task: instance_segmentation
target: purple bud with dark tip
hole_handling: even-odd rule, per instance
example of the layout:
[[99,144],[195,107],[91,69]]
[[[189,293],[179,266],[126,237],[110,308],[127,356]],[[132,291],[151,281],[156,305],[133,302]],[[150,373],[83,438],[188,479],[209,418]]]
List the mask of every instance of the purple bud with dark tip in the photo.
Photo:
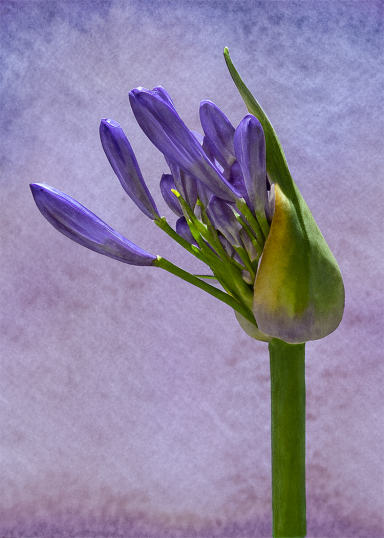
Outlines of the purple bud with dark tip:
[[103,148],[108,159],[123,188],[143,213],[153,220],[160,216],[154,201],[146,185],[135,156],[129,142],[120,125],[115,121],[111,119],[102,119],[100,126],[100,137]]
[[31,184],[30,187],[37,207],[50,224],[67,237],[89,249],[127,264],[142,266],[151,266],[157,258],[138,247],[110,227],[95,215],[71,197],[47,185],[41,184]]

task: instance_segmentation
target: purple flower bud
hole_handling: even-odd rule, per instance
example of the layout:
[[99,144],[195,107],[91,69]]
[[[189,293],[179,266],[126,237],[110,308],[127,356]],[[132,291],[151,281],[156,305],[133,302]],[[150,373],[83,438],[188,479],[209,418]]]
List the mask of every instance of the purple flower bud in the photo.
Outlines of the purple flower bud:
[[236,201],[238,194],[235,190],[227,181],[215,165],[209,161],[196,138],[186,126],[176,112],[174,108],[165,102],[156,92],[141,88],[136,88],[129,93],[130,101],[133,112],[141,128],[151,141],[167,158],[174,162],[185,172],[194,178],[201,181],[211,188],[217,195],[228,201]]
[[203,183],[199,181],[197,181],[197,191],[199,200],[200,200],[204,207],[208,206],[209,202],[214,195],[214,192],[208,187]]
[[232,166],[228,169],[227,178],[229,182],[240,194],[244,199],[250,208],[250,202],[247,190],[245,184],[240,164],[236,160]]
[[102,119],[100,126],[100,137],[103,148],[108,159],[123,188],[143,213],[153,220],[159,216],[155,203],[145,183],[137,161],[129,142],[120,125],[115,121],[111,119]]
[[215,228],[221,232],[232,245],[241,247],[243,246],[240,235],[241,225],[237,220],[230,206],[223,200],[214,195],[208,204],[207,211],[208,216]]
[[199,133],[195,131],[191,130],[191,132],[199,143],[201,145],[203,144],[204,136]]
[[142,266],[151,266],[156,258],[132,243],[110,227],[90,211],[69,196],[47,185],[41,184],[31,184],[30,186],[36,205],[45,218],[59,231],[70,239],[91,250],[128,264]]
[[215,163],[217,155],[216,149],[213,143],[209,137],[205,136],[203,138],[202,148],[205,153],[210,161],[213,163]]
[[175,163],[169,159],[166,158],[167,163],[172,173],[176,189],[182,196],[192,210],[193,210],[196,204],[197,198],[197,183],[196,179],[192,177],[187,174]]
[[240,123],[236,130],[234,138],[234,144],[236,156],[242,170],[245,183],[252,209],[258,214],[263,215],[266,201],[266,150],[265,139],[263,129],[260,123],[254,115],[247,115]]
[[160,186],[161,192],[165,201],[169,207],[177,216],[182,217],[183,213],[178,199],[172,191],[172,189],[176,189],[175,183],[173,178],[171,174],[163,174],[160,182]]
[[215,157],[223,167],[230,166],[235,161],[234,139],[235,129],[222,111],[212,102],[208,100],[203,100],[200,104],[200,119],[205,135],[209,138],[215,149]]
[[153,88],[153,93],[158,96],[166,103],[169,105],[176,111],[174,105],[174,104],[170,96],[166,90],[161,86],[158,86]]
[[187,222],[184,216],[182,216],[177,220],[176,225],[176,231],[180,236],[191,244],[196,246],[198,247],[199,246],[197,242],[194,238],[191,232]]

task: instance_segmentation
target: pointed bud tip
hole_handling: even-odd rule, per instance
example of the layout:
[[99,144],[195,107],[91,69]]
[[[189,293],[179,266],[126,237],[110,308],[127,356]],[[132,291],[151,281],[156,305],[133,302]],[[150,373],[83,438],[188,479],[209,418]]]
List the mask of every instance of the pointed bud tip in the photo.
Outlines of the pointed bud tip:
[[112,127],[119,128],[121,127],[119,123],[112,119],[109,119],[105,118],[101,120],[101,122],[100,126],[103,125],[105,125],[107,128],[111,126]]
[[128,92],[129,97],[131,97],[135,98],[137,94],[138,94],[144,91],[145,92],[149,91],[145,88],[140,86],[136,88],[134,88]]
[[31,183],[30,186],[31,191],[33,196],[36,202],[36,197],[37,197],[42,193],[49,192],[54,193],[55,189],[45,184],[41,183]]

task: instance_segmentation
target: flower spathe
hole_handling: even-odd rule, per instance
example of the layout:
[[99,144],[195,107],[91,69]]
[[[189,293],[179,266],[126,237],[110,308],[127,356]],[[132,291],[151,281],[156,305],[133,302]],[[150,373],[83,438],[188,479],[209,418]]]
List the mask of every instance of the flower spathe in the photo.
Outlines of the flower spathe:
[[178,217],[175,231],[159,213],[143,177],[131,146],[120,125],[113,120],[102,120],[100,127],[101,142],[110,163],[124,189],[139,208],[162,229],[188,251],[210,267],[213,276],[225,291],[218,290],[160,257],[155,258],[120,235],[73,199],[50,187],[36,184],[31,186],[36,203],[49,222],[68,237],[90,249],[126,263],[137,265],[154,265],[165,269],[210,293],[233,307],[240,325],[253,338],[266,341],[276,338],[289,343],[298,343],[320,338],[336,329],[342,317],[344,305],[344,288],[339,268],[305,203],[291,177],[280,145],[271,125],[261,108],[248,91],[225,52],[229,69],[250,111],[236,128],[215,104],[207,100],[200,103],[200,118],[204,135],[190,131],[178,114],[170,95],[160,85],[151,90],[139,87],[128,93],[132,109],[140,126],[149,139],[163,154],[171,172],[162,175],[160,189],[166,203]]

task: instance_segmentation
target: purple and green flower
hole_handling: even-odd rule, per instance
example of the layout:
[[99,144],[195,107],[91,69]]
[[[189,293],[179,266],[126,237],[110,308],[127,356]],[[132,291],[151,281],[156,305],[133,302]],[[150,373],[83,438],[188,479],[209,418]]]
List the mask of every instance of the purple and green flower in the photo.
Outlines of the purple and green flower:
[[[139,87],[129,93],[130,103],[137,122],[150,141],[163,153],[168,169],[160,178],[160,190],[164,200],[177,217],[174,229],[160,214],[146,184],[131,146],[120,125],[112,119],[102,119],[100,126],[100,136],[103,149],[124,190],[142,212],[185,249],[208,266],[211,272],[206,275],[194,275],[183,270],[164,258],[147,253],[114,230],[71,197],[44,184],[32,184],[31,188],[36,204],[43,215],[56,229],[74,241],[94,251],[128,264],[160,267],[204,290],[232,307],[241,326],[250,337],[269,343],[271,363],[272,425],[273,536],[305,536],[305,401],[304,346],[307,341],[322,338],[336,329],[342,318],[344,306],[344,289],[339,267],[291,176],[281,145],[267,116],[242,81],[225,49],[224,53],[228,68],[249,112],[236,128],[213,102],[206,100],[200,103],[200,117],[203,134],[193,133],[180,118],[168,93],[161,86],[150,90]],[[208,283],[214,278],[220,287]]]

